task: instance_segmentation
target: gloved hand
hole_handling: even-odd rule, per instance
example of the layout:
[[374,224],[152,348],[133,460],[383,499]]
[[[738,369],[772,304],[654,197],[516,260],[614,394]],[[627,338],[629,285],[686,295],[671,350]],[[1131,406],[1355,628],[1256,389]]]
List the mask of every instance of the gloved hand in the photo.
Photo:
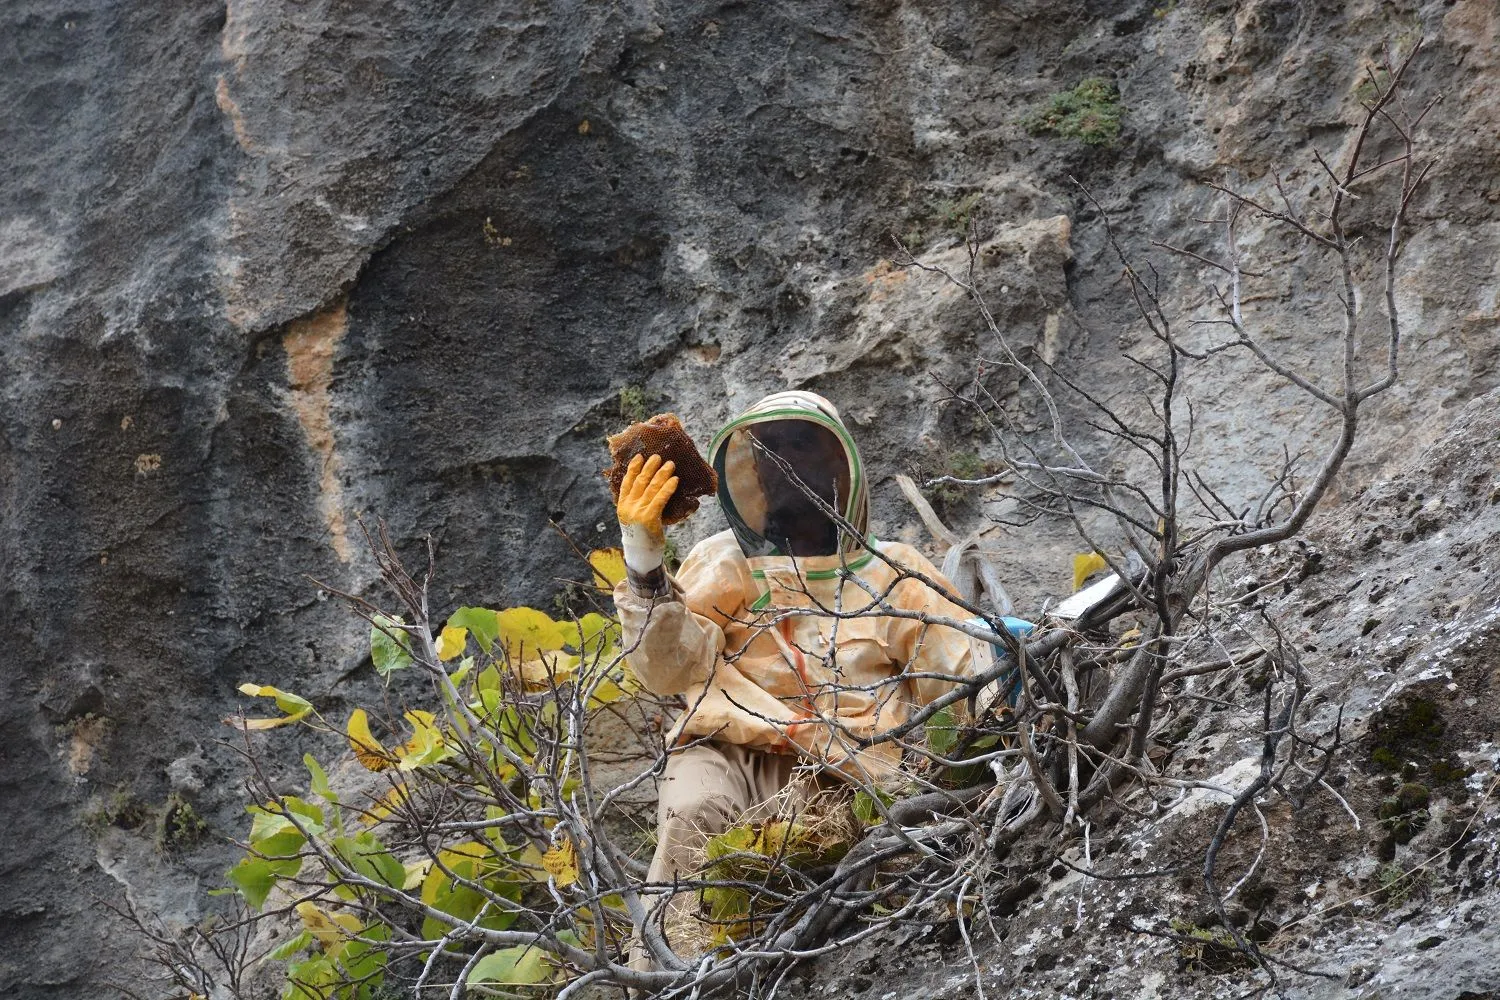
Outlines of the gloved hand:
[[656,454],[648,458],[638,455],[631,459],[622,482],[617,503],[617,516],[621,527],[623,552],[632,587],[643,596],[658,596],[667,592],[665,575],[662,570],[665,542],[662,512],[679,485],[673,461],[664,461]]

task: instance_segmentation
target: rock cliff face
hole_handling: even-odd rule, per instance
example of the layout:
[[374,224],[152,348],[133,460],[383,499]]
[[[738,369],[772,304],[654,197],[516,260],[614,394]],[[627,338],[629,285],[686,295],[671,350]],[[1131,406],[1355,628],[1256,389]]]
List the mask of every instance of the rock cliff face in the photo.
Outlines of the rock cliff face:
[[[970,302],[937,276],[890,269],[891,234],[953,263],[962,221],[976,214],[987,250],[981,279],[1011,346],[1103,386],[1126,377],[1119,352],[1146,337],[1119,285],[1098,205],[1138,251],[1152,238],[1213,254],[1197,219],[1217,211],[1208,179],[1256,184],[1278,170],[1295,198],[1323,183],[1310,152],[1338,153],[1373,55],[1425,36],[1413,97],[1448,94],[1424,136],[1441,157],[1417,203],[1398,298],[1409,323],[1404,372],[1351,466],[1345,495],[1442,433],[1455,407],[1500,384],[1496,296],[1500,242],[1500,15],[1489,1],[1315,3],[1305,0],[936,3],[547,2],[445,6],[415,0],[132,3],[11,0],[0,12],[0,150],[0,633],[6,638],[0,780],[3,785],[0,992],[19,998],[108,996],[107,980],[133,982],[136,945],[93,901],[125,898],[188,920],[225,861],[213,838],[182,845],[156,833],[171,803],[188,802],[216,837],[239,832],[238,765],[219,724],[244,680],[285,685],[332,709],[364,679],[362,629],[307,578],[378,598],[356,517],[383,517],[404,546],[441,538],[437,604],[540,602],[580,570],[555,525],[586,547],[610,536],[600,437],[622,423],[621,390],[648,410],[674,408],[698,436],[762,393],[792,385],[826,393],[845,409],[877,469],[877,530],[921,540],[888,475],[904,469],[949,472],[957,454],[992,452],[944,387],[982,384],[1024,419],[1032,400],[981,362],[992,345]],[[1205,464],[1237,495],[1263,486],[1262,455],[1318,435],[1324,418],[1275,381],[1229,358],[1194,391],[1232,404],[1204,409]],[[1246,243],[1282,265],[1257,290],[1251,318],[1291,358],[1316,358],[1338,304],[1310,254],[1250,224]],[[1028,134],[1023,119],[1086,76],[1117,83],[1124,131],[1113,146]],[[1065,590],[1066,536],[1043,532],[992,541],[1024,605]],[[1208,314],[1207,271],[1165,273],[1167,303],[1187,316]]]

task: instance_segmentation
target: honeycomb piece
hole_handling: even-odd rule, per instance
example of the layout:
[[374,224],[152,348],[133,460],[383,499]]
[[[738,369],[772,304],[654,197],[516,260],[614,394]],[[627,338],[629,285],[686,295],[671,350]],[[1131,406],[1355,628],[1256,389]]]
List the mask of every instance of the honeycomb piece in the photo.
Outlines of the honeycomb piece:
[[718,486],[716,473],[701,456],[676,415],[667,412],[635,424],[608,439],[608,447],[614,464],[602,473],[608,480],[612,495],[617,502],[628,465],[634,456],[656,454],[675,463],[675,474],[679,479],[679,485],[663,511],[663,524],[672,524],[682,521],[698,510],[700,497],[714,495]]

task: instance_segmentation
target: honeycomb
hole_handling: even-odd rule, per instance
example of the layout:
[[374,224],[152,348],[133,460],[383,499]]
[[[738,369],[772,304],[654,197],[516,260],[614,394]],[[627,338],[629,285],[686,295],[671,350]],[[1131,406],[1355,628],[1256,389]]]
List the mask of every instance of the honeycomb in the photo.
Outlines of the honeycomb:
[[663,524],[672,524],[682,521],[698,510],[699,498],[715,494],[718,486],[717,475],[702,457],[675,414],[665,413],[632,425],[621,432],[608,438],[608,447],[614,464],[601,473],[607,478],[613,498],[617,501],[628,465],[634,456],[656,454],[675,463],[675,474],[679,479],[679,485],[663,511]]

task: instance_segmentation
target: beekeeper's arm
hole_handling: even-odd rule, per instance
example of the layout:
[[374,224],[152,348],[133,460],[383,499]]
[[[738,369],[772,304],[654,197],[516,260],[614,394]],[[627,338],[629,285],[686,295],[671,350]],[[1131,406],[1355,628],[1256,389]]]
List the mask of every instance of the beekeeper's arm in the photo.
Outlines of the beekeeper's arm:
[[711,673],[725,639],[718,624],[689,610],[681,587],[667,574],[664,566],[665,538],[661,514],[678,485],[674,464],[654,455],[647,459],[639,455],[631,459],[621,486],[617,507],[626,566],[626,579],[616,584],[614,598],[622,626],[622,637],[629,665],[647,691],[664,696],[683,693],[693,681],[704,681]]
[[[958,630],[913,619],[890,618],[887,636],[888,650],[893,660],[904,666],[904,672],[931,672],[967,678],[987,671],[993,664],[992,647]],[[971,619],[972,615],[920,580],[908,577],[895,587],[888,601],[894,607],[961,621]],[[891,544],[885,550],[894,560],[954,593],[954,588],[926,558],[910,546]],[[933,678],[912,678],[908,684],[916,705],[925,705],[950,691],[958,682]]]

